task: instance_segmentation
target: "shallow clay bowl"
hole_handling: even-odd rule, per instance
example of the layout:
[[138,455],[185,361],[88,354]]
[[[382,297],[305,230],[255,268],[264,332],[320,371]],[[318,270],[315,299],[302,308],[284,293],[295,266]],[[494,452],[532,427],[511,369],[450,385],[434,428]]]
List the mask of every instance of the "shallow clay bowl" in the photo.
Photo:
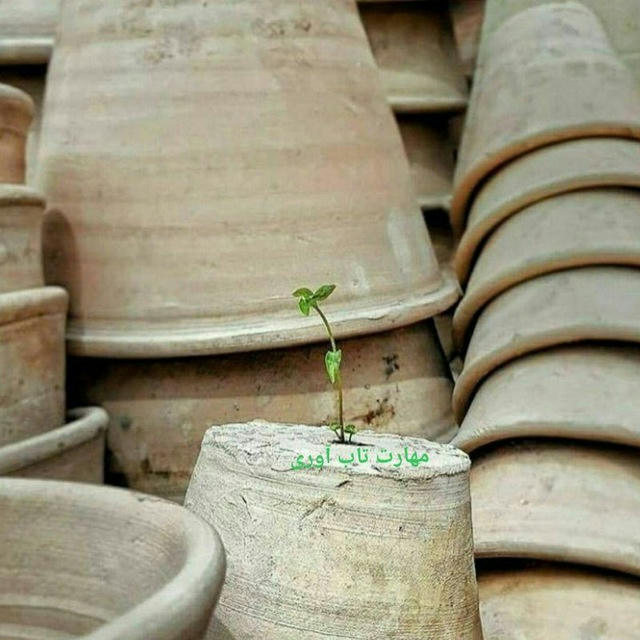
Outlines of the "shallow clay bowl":
[[530,566],[521,566],[519,562],[494,568],[491,561],[478,566],[478,581],[484,640],[637,640],[640,623],[640,581],[618,574],[551,563],[535,563]]
[[61,0],[0,0],[0,65],[17,64],[46,64],[50,57],[54,44],[57,18]]
[[634,345],[594,344],[581,344],[549,349],[514,360],[495,371],[479,386],[452,444],[468,452],[495,441],[518,437],[537,436],[582,439],[623,444],[640,448],[640,395],[637,391],[640,387],[640,347]]
[[201,639],[224,579],[224,552],[220,541],[213,529],[181,507],[159,499],[122,489],[65,482],[2,478],[0,482],[0,594],[0,637],[37,640],[81,637],[90,640],[192,640]]
[[588,138],[560,143],[533,151],[505,165],[480,188],[471,208],[466,228],[456,252],[455,263],[457,274],[461,282],[465,283],[471,269],[475,253],[486,236],[505,219],[527,206],[548,197],[576,190],[595,187],[640,187],[640,146],[636,141],[611,138]]
[[600,22],[590,10],[575,1],[561,4],[550,3],[521,12],[507,20],[494,33],[481,39],[481,63],[477,70],[455,177],[452,217],[455,227],[460,231],[471,195],[480,182],[497,167],[525,152],[560,140],[593,136],[640,137],[640,91],[630,71],[614,52]]
[[457,420],[461,422],[471,397],[479,383],[493,370],[513,359],[533,351],[566,343],[590,340],[614,340],[640,342],[640,269],[625,267],[596,266],[574,269],[543,275],[515,286],[493,299],[479,315],[469,343],[462,372],[456,382],[453,395],[453,407]]
[[455,312],[453,327],[454,342],[461,347],[465,344],[466,333],[476,314],[493,298],[510,287],[539,275],[572,267],[603,264],[640,266],[640,191],[628,189],[593,189],[564,194],[541,201],[524,209],[501,224],[489,237],[478,257],[463,297]]

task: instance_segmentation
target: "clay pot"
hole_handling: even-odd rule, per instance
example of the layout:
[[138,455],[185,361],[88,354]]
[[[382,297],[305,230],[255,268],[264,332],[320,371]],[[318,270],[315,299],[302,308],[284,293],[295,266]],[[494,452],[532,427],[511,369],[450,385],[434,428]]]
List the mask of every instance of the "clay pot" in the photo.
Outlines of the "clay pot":
[[0,388],[0,446],[12,443],[49,430],[63,424],[65,413],[64,382],[65,378],[65,354],[64,335],[65,317],[68,300],[66,292],[58,287],[47,287],[0,294],[0,370],[2,374],[2,384]]
[[474,540],[476,557],[515,557],[574,562],[640,575],[640,550],[637,544],[637,533],[640,526],[640,476],[637,472],[639,455],[635,449],[558,440],[524,440],[491,447],[475,457],[471,474]]
[[495,230],[484,245],[475,265],[464,296],[455,313],[453,326],[455,343],[462,346],[465,341],[466,333],[476,314],[493,298],[512,286],[539,275],[572,267],[602,264],[616,264],[640,266],[640,191],[628,189],[591,189],[560,195],[534,204],[511,217]]
[[178,9],[164,2],[142,7],[126,1],[70,0],[64,4],[58,41],[49,70],[37,180],[52,209],[44,231],[46,281],[65,285],[70,292],[69,348],[74,354],[124,358],[185,356],[259,349],[324,340],[324,328],[317,318],[301,316],[290,291],[333,281],[339,287],[326,306],[339,337],[376,332],[420,320],[450,306],[458,296],[455,281],[441,277],[415,196],[406,157],[354,1],[302,2],[295,0],[257,0],[204,4],[199,0],[185,0]]
[[0,475],[35,478],[41,478],[100,484],[104,483],[104,466],[105,434],[109,416],[101,408],[85,408],[69,411],[68,418],[72,420],[66,425],[0,448]]
[[224,552],[217,534],[198,518],[177,505],[118,488],[93,486],[77,483],[1,478],[0,483],[0,509],[3,515],[3,525],[0,529],[0,589],[3,594],[3,605],[0,611],[0,635],[12,638],[81,638],[94,640],[200,640],[217,599],[224,577]]
[[475,253],[488,234],[505,219],[527,206],[549,197],[581,189],[601,187],[640,187],[640,175],[637,168],[640,164],[640,145],[635,141],[610,138],[587,138],[548,146],[524,155],[503,167],[482,186],[478,192],[470,212],[467,227],[457,249],[455,265],[460,282],[465,283],[471,269]]
[[[182,502],[204,433],[211,425],[237,420],[249,421],[257,417],[322,424],[332,423],[336,416],[335,396],[324,371],[325,344],[247,354],[170,360],[124,361],[97,359],[71,359],[69,366],[69,400],[75,404],[101,404],[112,416],[108,436],[111,455],[111,471],[123,476],[121,481],[134,488]],[[451,410],[452,380],[432,324],[428,322],[403,329],[342,342],[345,418],[360,427],[448,442],[457,430]]]
[[409,1],[380,4],[363,4],[360,8],[361,17],[375,58],[378,65],[389,102],[395,112],[402,113],[455,111],[465,109],[467,102],[467,88],[463,71],[457,55],[451,22],[446,8],[435,3],[418,3]]
[[481,567],[478,571],[478,582],[483,630],[486,640],[509,640],[513,639],[540,640],[588,640],[636,640],[640,621],[640,582],[621,575],[557,564],[541,564],[533,566]]
[[592,440],[640,447],[640,426],[636,417],[640,414],[640,397],[637,392],[640,382],[640,347],[632,345],[572,345],[531,354],[510,362],[494,372],[479,386],[452,444],[468,452],[493,442],[505,439],[530,436],[553,437]]
[[[629,70],[614,52],[598,19],[589,9],[576,2],[548,3],[519,13],[503,23],[491,36],[482,39],[483,60],[477,71],[454,181],[452,219],[456,228],[461,231],[471,195],[482,180],[499,166],[529,150],[562,140],[594,136],[640,137],[640,89]],[[617,96],[612,104],[611,95]]]
[[[302,630],[306,638],[374,638],[398,636],[428,640],[482,639],[478,615],[468,485],[469,458],[456,448],[419,439],[363,432],[356,436],[362,452],[361,464],[350,464],[357,447],[332,443],[325,430],[313,427],[258,422],[212,427],[205,436],[184,504],[218,529],[228,555],[228,569],[219,604],[207,634],[207,639],[259,638],[284,640],[299,638]],[[388,455],[411,457],[414,451],[429,458],[425,464],[390,467]],[[330,457],[321,469],[292,470],[292,463],[312,455],[314,460]],[[365,450],[372,460],[365,463]]]
[[574,269],[543,275],[513,287],[492,300],[479,315],[466,354],[463,371],[457,380],[453,395],[453,407],[457,420],[461,422],[471,397],[479,383],[495,369],[509,361],[533,351],[562,344],[587,340],[612,340],[640,342],[640,270],[634,268],[598,266]]
[[25,160],[26,138],[34,113],[35,108],[32,99],[24,92],[8,85],[0,84],[0,183],[23,183],[25,179],[25,172],[26,164]]

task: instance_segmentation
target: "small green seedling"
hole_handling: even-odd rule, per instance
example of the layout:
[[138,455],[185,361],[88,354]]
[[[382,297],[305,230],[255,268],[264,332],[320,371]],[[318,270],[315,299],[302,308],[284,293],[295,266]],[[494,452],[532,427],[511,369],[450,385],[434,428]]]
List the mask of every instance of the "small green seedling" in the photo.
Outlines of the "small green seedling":
[[297,289],[292,295],[298,299],[298,307],[303,315],[309,316],[311,309],[315,310],[319,315],[326,328],[332,348],[325,354],[325,364],[327,375],[337,394],[338,414],[338,421],[330,424],[329,428],[334,431],[340,442],[345,443],[345,434],[349,435],[349,443],[356,432],[355,426],[351,424],[344,425],[343,408],[343,389],[341,371],[342,351],[337,348],[331,327],[325,315],[319,307],[319,303],[327,299],[335,289],[337,285],[323,285],[314,292],[310,289],[305,287]]

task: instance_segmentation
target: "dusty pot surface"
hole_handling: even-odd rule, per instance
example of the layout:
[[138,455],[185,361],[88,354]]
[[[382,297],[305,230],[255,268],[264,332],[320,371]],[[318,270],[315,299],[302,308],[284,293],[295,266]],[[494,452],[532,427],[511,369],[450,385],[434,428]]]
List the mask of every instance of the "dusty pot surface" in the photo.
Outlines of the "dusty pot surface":
[[[458,449],[417,439],[363,432],[355,436],[360,447],[331,443],[324,428],[256,422],[210,428],[203,441],[201,452],[188,489],[185,505],[218,529],[227,553],[228,569],[220,603],[206,638],[222,640],[257,638],[285,640],[299,638],[301,633],[307,638],[409,638],[456,640],[481,638],[473,558],[468,487],[469,459]],[[292,468],[311,459],[314,468]]]
[[544,275],[514,286],[491,301],[478,316],[466,354],[463,371],[456,381],[453,396],[453,407],[457,420],[461,422],[472,395],[478,385],[490,372],[509,361],[536,350],[567,343],[589,340],[606,340],[640,342],[640,269],[625,267],[595,266],[573,269]]
[[466,333],[477,313],[492,299],[510,287],[539,275],[574,267],[602,264],[640,266],[640,191],[628,189],[590,189],[556,196],[529,206],[507,220],[490,235],[478,257],[462,300],[456,308],[453,327],[455,344],[463,347],[466,337]]
[[530,436],[540,436],[591,440],[616,443],[640,447],[640,394],[636,393],[640,386],[640,347],[632,345],[617,346],[607,345],[574,345],[566,347],[549,349],[513,360],[490,375],[479,387],[452,444],[468,452],[497,440]]
[[473,526],[476,557],[514,557],[569,561],[640,575],[640,549],[637,544],[640,525],[640,476],[638,472],[638,452],[634,449],[603,444],[560,440],[521,440],[491,446],[475,455],[471,473],[471,492],[473,508]]
[[0,636],[43,640],[80,637],[93,640],[200,640],[218,596],[224,576],[224,552],[217,534],[206,524],[178,505],[126,490],[75,483],[1,478],[0,483],[0,507],[3,517],[0,533],[0,591],[3,597],[0,612]]
[[479,568],[478,580],[483,628],[486,640],[578,640],[636,640],[640,626],[640,584],[637,580],[616,574],[584,569],[561,564],[542,564],[537,566],[521,567]]
[[455,45],[452,26],[446,6],[438,3],[392,2],[387,4],[365,4],[360,7],[360,13],[375,58],[381,72],[381,76],[388,100],[395,112],[439,112],[465,109],[467,102],[467,85]]
[[33,118],[35,108],[32,100],[29,95],[17,88],[0,83],[0,183],[23,183],[25,179],[26,162],[25,157],[27,134]]
[[[205,432],[213,423],[222,424],[237,420],[248,421],[260,416],[272,420],[285,419],[290,422],[331,423],[336,417],[335,396],[324,371],[325,344],[236,355],[165,360],[125,361],[98,359],[70,359],[69,401],[76,405],[100,403],[111,415],[108,438],[113,472],[122,475],[127,485],[143,491],[182,501]],[[451,409],[452,381],[432,324],[428,321],[407,328],[341,342],[345,391],[344,402],[346,419],[360,427],[448,442],[457,430]]]
[[[442,278],[412,186],[408,162],[354,1],[344,0],[303,3],[292,0],[249,0],[203,4],[200,0],[145,5],[119,0],[69,0],[63,7],[58,41],[49,70],[37,178],[52,211],[45,225],[45,278],[70,290],[69,348],[75,354],[124,358],[181,356],[254,350],[324,340],[324,328],[317,318],[302,318],[290,294],[302,284],[334,282],[340,286],[326,307],[338,336],[372,333],[420,320],[449,307],[458,297],[456,282]],[[137,264],[136,270],[122,269],[123,264]]]
[[486,181],[477,193],[470,211],[467,227],[457,249],[455,262],[457,274],[462,283],[466,282],[473,263],[474,254],[488,234],[504,220],[525,207],[548,197],[580,189],[600,187],[640,187],[640,175],[637,169],[640,164],[640,146],[636,141],[611,138],[586,138],[579,140],[567,141],[538,149],[522,156],[504,166]]
[[0,388],[0,446],[21,440],[62,425],[65,413],[65,351],[64,336],[65,318],[68,300],[66,292],[58,287],[45,287],[0,294],[0,370],[2,374],[2,384]]
[[[630,71],[613,50],[602,26],[593,12],[577,2],[545,4],[519,13],[503,23],[500,28],[482,40],[481,47],[487,49],[477,71],[455,176],[452,219],[457,229],[461,229],[471,194],[481,181],[498,166],[527,151],[560,140],[592,136],[640,137],[640,89]],[[614,103],[609,99],[616,94]]]
[[104,464],[105,436],[109,417],[103,409],[95,407],[75,409],[68,413],[69,424],[0,448],[0,475],[102,484],[104,480]]

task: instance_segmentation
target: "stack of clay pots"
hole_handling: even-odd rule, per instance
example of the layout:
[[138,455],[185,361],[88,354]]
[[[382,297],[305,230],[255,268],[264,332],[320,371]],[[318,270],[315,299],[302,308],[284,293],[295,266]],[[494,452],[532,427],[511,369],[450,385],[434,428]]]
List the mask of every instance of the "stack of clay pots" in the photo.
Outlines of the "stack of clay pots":
[[45,204],[42,195],[24,185],[26,136],[34,111],[33,102],[25,93],[7,85],[0,85],[0,271],[0,451],[0,475],[46,477],[101,482],[103,474],[104,433],[106,426],[106,414],[101,409],[83,409],[68,413],[71,421],[65,427],[65,339],[64,332],[68,298],[65,290],[54,286],[44,287],[41,257],[41,227]]
[[[638,537],[640,505],[639,446],[640,316],[640,88],[612,46],[600,21],[588,7],[574,2],[545,3],[514,14],[493,30],[484,29],[478,68],[456,174],[452,219],[461,236],[454,265],[466,292],[454,315],[454,339],[466,358],[453,395],[454,412],[462,427],[453,442],[474,456],[471,479],[476,555],[480,558],[523,558],[553,563],[548,565],[480,564],[480,585],[486,637],[566,638],[587,637],[636,638],[640,625],[640,582],[628,576],[640,576]],[[573,569],[573,563],[593,567],[593,571]]]

